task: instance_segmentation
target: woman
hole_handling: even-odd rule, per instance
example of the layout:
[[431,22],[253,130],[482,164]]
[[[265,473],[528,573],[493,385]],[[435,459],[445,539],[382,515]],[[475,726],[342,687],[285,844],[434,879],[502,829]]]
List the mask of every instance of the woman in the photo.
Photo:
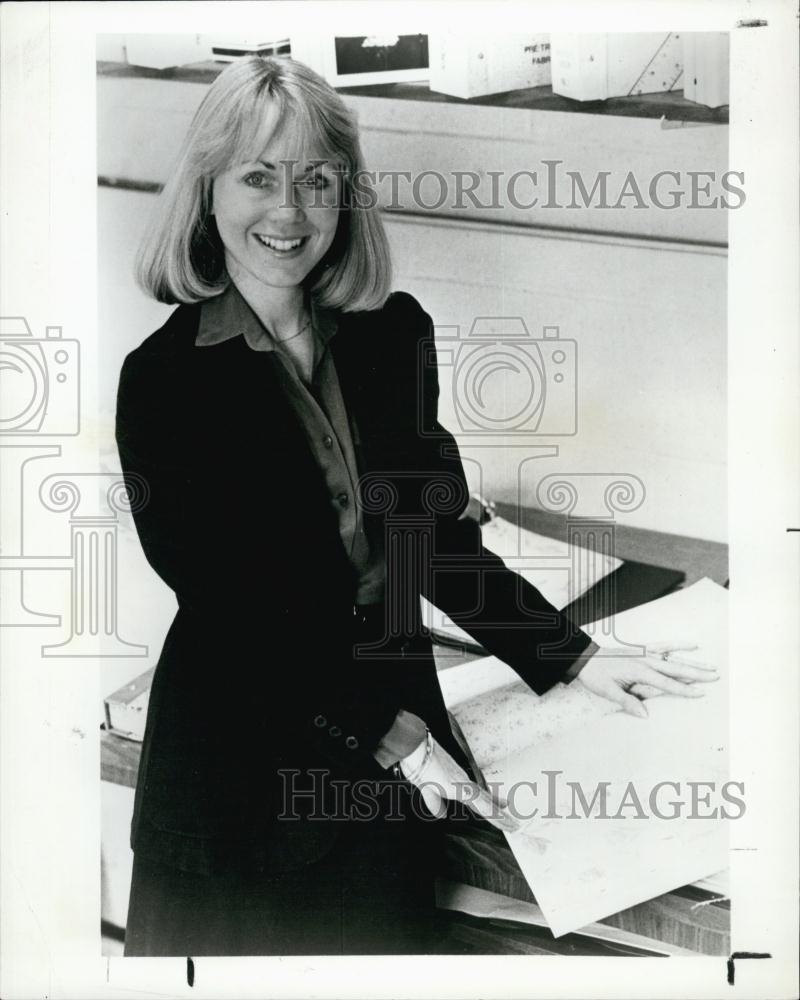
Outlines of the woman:
[[[590,639],[482,546],[476,522],[462,517],[469,497],[457,448],[435,416],[438,392],[432,320],[407,293],[389,294],[389,253],[379,214],[356,196],[362,163],[355,123],[337,94],[312,71],[288,58],[248,57],[228,67],[211,86],[191,126],[140,259],[140,282],[159,301],[180,304],[164,325],[127,356],[120,377],[116,433],[122,467],[133,496],[135,522],[147,560],[177,595],[178,607],[153,679],[131,834],[135,858],[126,944],[126,955],[399,953],[437,950],[433,882],[448,799],[468,801],[470,809],[506,831],[515,824],[475,783],[449,727],[429,642],[419,623],[419,594],[424,594],[540,692],[579,673],[587,686],[639,713],[636,682],[689,695],[694,689],[640,662],[598,656]],[[702,679],[688,667],[681,680]]]

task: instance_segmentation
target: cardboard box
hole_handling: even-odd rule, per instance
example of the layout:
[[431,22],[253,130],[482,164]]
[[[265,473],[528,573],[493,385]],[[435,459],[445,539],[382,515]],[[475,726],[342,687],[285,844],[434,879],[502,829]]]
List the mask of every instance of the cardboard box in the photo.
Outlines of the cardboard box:
[[729,34],[725,32],[690,32],[682,35],[684,71],[683,84],[684,98],[714,109],[729,104]]
[[429,82],[430,90],[465,99],[546,85],[550,85],[550,40],[548,34],[493,36],[483,39],[451,33],[429,35]]
[[140,742],[143,738],[149,701],[150,689],[155,668],[153,667],[107,697],[104,702],[106,725],[107,730]]
[[552,83],[554,93],[580,101],[604,100],[613,97],[632,96],[677,90],[682,87],[683,56],[682,33],[654,32],[649,33],[597,34],[576,34],[556,33],[551,35]]

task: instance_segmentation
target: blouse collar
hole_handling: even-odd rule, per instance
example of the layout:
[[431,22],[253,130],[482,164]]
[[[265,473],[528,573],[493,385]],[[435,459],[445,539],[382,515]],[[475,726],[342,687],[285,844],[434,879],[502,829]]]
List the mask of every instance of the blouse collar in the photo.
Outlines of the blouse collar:
[[[259,351],[272,351],[276,350],[275,341],[232,281],[225,291],[201,304],[198,332],[195,341],[195,347],[210,347],[241,335],[251,349]],[[338,330],[335,312],[318,305],[311,297],[311,324],[315,334],[324,346]]]

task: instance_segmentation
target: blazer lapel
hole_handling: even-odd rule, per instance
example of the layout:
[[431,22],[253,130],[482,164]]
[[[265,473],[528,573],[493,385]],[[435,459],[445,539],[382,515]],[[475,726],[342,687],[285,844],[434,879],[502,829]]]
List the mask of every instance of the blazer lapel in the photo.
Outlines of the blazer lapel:
[[369,402],[371,391],[375,384],[378,373],[375,364],[371,361],[368,331],[364,332],[353,327],[344,313],[340,318],[339,328],[329,343],[346,410],[356,421],[362,438],[368,436],[371,426]]
[[[277,366],[282,363],[276,353],[254,351],[240,335],[214,345],[195,348],[192,353],[195,400],[195,407],[191,412],[206,412],[205,430],[219,449],[237,454],[246,461],[274,462],[282,468],[275,468],[276,480],[288,482],[312,478],[324,485],[302,425],[283,389]],[[231,439],[230,426],[238,428],[235,439]]]

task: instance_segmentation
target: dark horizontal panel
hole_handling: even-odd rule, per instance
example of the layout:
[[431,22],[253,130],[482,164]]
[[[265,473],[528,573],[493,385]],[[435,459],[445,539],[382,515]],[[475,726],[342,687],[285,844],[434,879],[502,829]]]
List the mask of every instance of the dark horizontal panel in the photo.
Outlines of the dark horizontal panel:
[[160,182],[131,179],[133,178],[110,177],[101,175],[97,179],[98,187],[118,188],[117,189],[157,194],[162,190],[163,186]]
[[430,102],[510,108],[647,118],[658,118],[712,124],[728,124],[729,106],[712,109],[685,99],[682,91],[677,91],[592,101],[579,101],[556,94],[549,85],[466,99],[454,97],[433,91],[424,83],[386,83],[367,86],[339,88],[341,93],[355,96],[378,97]]

